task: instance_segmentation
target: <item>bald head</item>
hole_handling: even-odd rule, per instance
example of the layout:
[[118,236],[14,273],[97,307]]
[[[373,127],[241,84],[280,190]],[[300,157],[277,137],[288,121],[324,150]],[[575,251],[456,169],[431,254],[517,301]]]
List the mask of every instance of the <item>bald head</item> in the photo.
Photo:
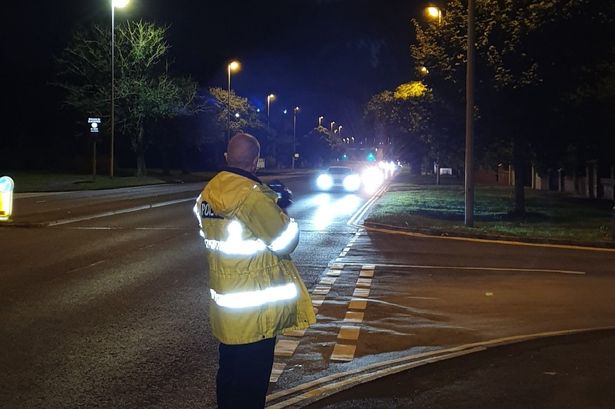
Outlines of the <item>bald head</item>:
[[227,162],[229,166],[239,168],[248,171],[255,172],[260,152],[260,144],[256,138],[246,133],[238,133],[230,139],[227,150]]

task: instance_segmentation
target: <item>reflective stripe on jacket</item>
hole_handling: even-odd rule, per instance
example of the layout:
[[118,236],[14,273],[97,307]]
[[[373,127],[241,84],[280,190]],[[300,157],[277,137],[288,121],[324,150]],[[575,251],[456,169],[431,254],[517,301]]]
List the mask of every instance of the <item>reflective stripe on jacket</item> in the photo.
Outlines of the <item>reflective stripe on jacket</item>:
[[209,266],[210,320],[213,334],[224,344],[243,344],[270,338],[290,329],[304,329],[316,321],[309,294],[295,266],[289,256],[298,244],[299,226],[276,205],[277,195],[253,175],[239,169],[230,168],[215,176],[207,185],[198,198],[194,210],[200,224]]

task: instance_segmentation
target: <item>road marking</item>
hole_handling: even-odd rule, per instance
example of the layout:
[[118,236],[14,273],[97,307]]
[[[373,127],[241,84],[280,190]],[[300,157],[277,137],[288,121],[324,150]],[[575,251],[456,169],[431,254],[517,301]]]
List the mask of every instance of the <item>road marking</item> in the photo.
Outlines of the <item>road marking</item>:
[[358,339],[360,331],[360,327],[356,326],[342,326],[338,334],[337,338],[342,340],[346,340],[355,341]]
[[281,357],[291,357],[294,353],[296,349],[300,342],[301,341],[295,340],[280,339],[276,344],[274,352],[274,356]]
[[365,298],[369,297],[370,289],[368,288],[355,288],[354,292],[353,293],[353,297],[358,297]]
[[320,280],[320,284],[325,285],[333,286],[336,280],[336,277],[331,277],[327,276],[329,277],[324,277]]
[[356,345],[339,344],[335,344],[333,352],[330,359],[334,361],[352,361],[356,350]]
[[278,362],[274,362],[273,364],[272,371],[271,373],[269,382],[272,383],[277,383],[278,380],[280,376],[283,372],[286,366],[286,363]]
[[356,310],[365,310],[367,305],[367,300],[358,298],[352,298],[349,304],[348,308]]
[[332,287],[328,286],[317,285],[312,292],[312,294],[316,295],[320,295],[325,296],[328,294]]
[[[582,271],[569,270],[549,269],[527,268],[499,267],[468,266],[419,265],[403,264],[376,264],[380,267],[416,269],[432,269],[455,270],[484,271],[497,271],[520,272],[554,273],[577,275],[586,275],[586,272]],[[353,265],[358,266],[363,264],[360,263],[345,263],[348,265]]]
[[373,277],[374,273],[374,270],[364,270],[362,269],[359,274],[359,277],[364,278],[369,278]]
[[364,317],[364,312],[351,311],[347,311],[343,322],[347,322],[360,323],[363,321]]
[[315,307],[318,307],[322,305],[325,299],[325,296],[323,295],[312,295],[311,297],[312,301],[312,305]]
[[124,209],[105,212],[94,215],[90,215],[68,219],[63,219],[50,222],[45,224],[47,227],[51,227],[68,224],[89,220],[111,216],[128,213],[162,207],[196,200],[196,196],[195,198],[184,199],[180,199],[157,203],[145,205]]
[[407,236],[424,238],[435,239],[452,240],[473,242],[504,245],[549,248],[563,249],[587,251],[615,253],[615,248],[605,248],[584,246],[560,244],[538,243],[529,243],[525,242],[491,239],[485,239],[449,236],[438,236],[412,232],[394,230],[383,228],[367,226],[363,227],[368,230],[388,234],[404,235]]
[[355,212],[348,221],[346,225],[357,227],[363,227],[356,224],[367,212],[371,207],[380,197],[384,193],[388,187],[388,184],[383,184],[383,186],[375,192],[369,200]]
[[337,269],[331,269],[326,272],[326,275],[334,277],[339,277],[341,273],[341,270]]
[[[598,327],[547,332],[507,337],[473,343],[416,354],[376,363],[344,372],[340,372],[318,378],[312,381],[268,395],[266,399],[268,403],[277,401],[275,404],[266,405],[268,409],[278,409],[287,408],[302,402],[302,407],[309,401],[317,400],[349,388],[377,379],[417,367],[482,351],[489,348],[538,339],[596,331],[615,330],[615,326],[609,327]],[[283,401],[279,400],[288,396],[292,396]]]

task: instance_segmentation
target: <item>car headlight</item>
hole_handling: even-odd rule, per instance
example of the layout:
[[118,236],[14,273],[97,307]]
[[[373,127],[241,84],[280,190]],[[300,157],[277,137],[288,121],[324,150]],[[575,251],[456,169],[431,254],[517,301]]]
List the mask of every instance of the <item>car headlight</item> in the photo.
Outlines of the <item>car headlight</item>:
[[333,180],[331,176],[327,174],[322,174],[317,178],[316,183],[318,188],[322,190],[330,190],[333,185]]
[[370,167],[365,170],[362,175],[363,183],[368,193],[372,193],[376,191],[380,187],[384,181],[384,176],[383,172],[379,169],[375,167]]
[[361,178],[357,175],[349,175],[344,178],[343,182],[343,186],[346,191],[352,192],[356,191],[360,188],[361,182]]

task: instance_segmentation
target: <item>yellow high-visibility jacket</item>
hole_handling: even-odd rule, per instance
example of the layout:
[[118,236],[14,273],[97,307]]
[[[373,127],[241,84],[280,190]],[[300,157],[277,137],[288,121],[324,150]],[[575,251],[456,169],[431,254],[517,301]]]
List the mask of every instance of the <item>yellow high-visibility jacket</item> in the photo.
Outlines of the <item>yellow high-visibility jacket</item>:
[[289,255],[297,246],[299,238],[299,226],[276,205],[277,194],[255,176],[241,169],[229,168],[217,175],[208,183],[198,198],[194,210],[201,227],[201,233],[206,247],[209,267],[209,286],[211,298],[209,310],[211,328],[215,337],[224,344],[241,344],[250,343],[273,337],[289,329],[304,329],[316,321],[309,294],[298,272]]

